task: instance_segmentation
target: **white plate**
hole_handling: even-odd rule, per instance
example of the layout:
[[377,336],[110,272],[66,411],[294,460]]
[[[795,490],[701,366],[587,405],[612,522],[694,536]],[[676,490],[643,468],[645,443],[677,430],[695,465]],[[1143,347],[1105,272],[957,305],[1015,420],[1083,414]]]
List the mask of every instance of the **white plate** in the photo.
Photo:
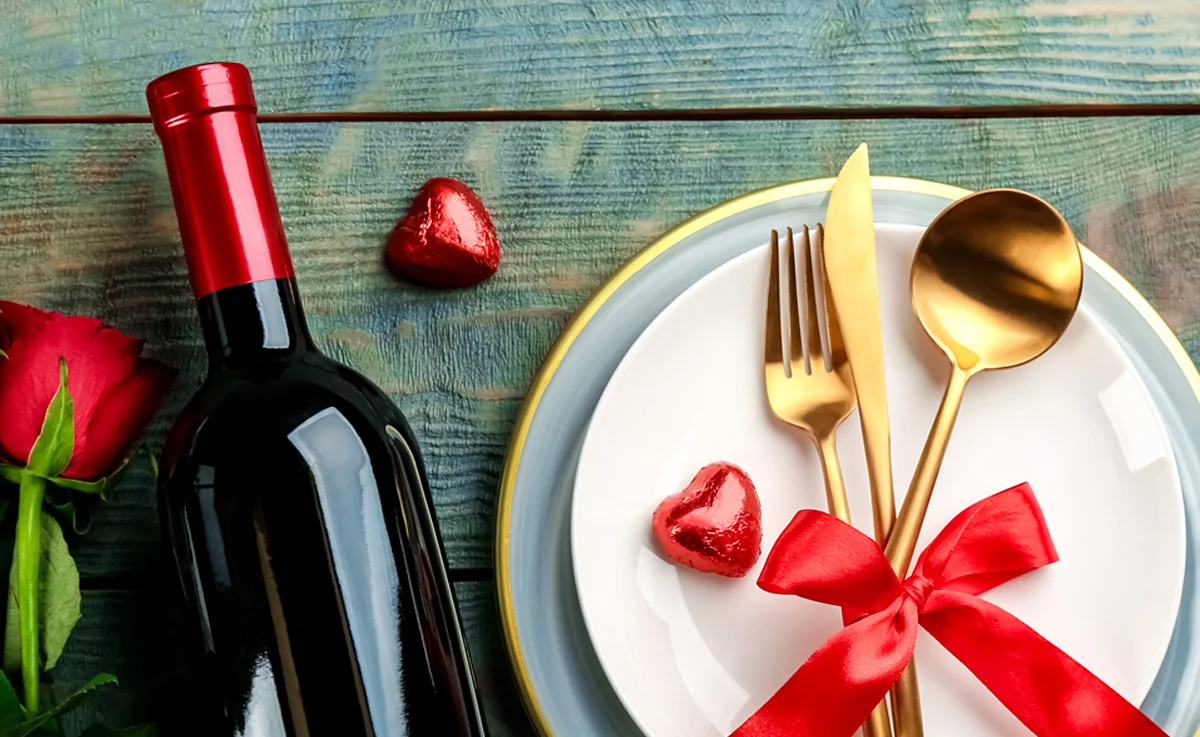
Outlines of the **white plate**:
[[[744,467],[757,484],[763,504],[765,551],[798,508],[823,508],[823,487],[814,449],[803,435],[773,418],[766,403],[761,364],[766,254],[762,247],[729,262],[692,286],[655,319],[625,356],[596,408],[580,457],[572,509],[572,555],[583,615],[597,655],[619,698],[648,737],[713,737],[727,734],[762,704],[841,622],[834,608],[763,592],[755,586],[758,566],[741,580],[725,579],[676,567],[663,557],[651,535],[650,514],[662,498],[679,490],[706,463],[725,459]],[[1146,696],[1166,651],[1180,602],[1185,562],[1184,514],[1179,479],[1162,422],[1134,368],[1085,305],[1063,340],[1044,357],[1026,367],[978,376],[970,385],[929,513],[920,547],[961,509],[994,491],[1028,480],[1039,497],[1062,561],[989,592],[985,597],[1017,615],[1137,704]],[[896,486],[905,489],[949,373],[944,360],[913,318],[907,297],[908,265],[922,230],[911,226],[879,225],[879,267]],[[925,634],[916,649],[927,725],[930,735],[1013,735],[1024,730],[967,671]],[[856,415],[843,426],[838,438],[854,514],[861,530],[870,526],[861,438]]]

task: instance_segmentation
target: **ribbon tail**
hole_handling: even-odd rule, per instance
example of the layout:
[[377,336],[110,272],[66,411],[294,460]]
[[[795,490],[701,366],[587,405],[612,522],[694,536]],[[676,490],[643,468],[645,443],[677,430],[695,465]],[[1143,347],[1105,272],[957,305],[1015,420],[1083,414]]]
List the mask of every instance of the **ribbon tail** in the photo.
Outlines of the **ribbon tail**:
[[1166,737],[1165,733],[1137,708],[1083,666],[1013,615],[979,598],[959,592],[938,591],[931,596],[920,617],[921,625],[980,680],[994,695],[1038,737]]
[[800,737],[849,737],[855,733],[897,680],[912,657],[916,639],[916,608],[904,597],[887,609],[869,616],[841,630],[822,645],[764,705],[732,733],[731,737],[777,737],[782,734]]

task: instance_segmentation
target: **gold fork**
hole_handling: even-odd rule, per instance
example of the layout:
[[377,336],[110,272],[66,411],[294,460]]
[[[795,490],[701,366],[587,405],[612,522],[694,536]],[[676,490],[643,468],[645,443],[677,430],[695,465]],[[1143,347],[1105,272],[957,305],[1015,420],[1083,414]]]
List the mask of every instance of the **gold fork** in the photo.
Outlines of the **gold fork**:
[[[850,523],[849,507],[836,448],[836,429],[855,409],[857,402],[849,365],[837,319],[832,319],[823,272],[817,268],[813,259],[808,226],[803,227],[801,249],[806,330],[801,334],[797,287],[795,249],[792,228],[787,229],[786,254],[787,267],[786,290],[788,313],[786,324],[781,318],[781,288],[778,231],[772,231],[764,359],[767,396],[772,409],[780,419],[805,431],[815,441],[823,471],[829,513],[843,521]],[[863,726],[864,737],[892,737],[886,701],[879,704]],[[825,287],[826,311],[825,330],[830,348],[828,361],[823,353],[816,290],[818,277]],[[787,356],[783,340],[785,329],[789,335]]]

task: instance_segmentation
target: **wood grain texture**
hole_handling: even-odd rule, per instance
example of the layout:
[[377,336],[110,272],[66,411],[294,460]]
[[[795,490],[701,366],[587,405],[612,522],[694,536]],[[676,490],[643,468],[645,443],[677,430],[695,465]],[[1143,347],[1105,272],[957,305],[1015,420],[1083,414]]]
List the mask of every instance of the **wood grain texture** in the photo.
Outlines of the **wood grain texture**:
[[[377,381],[408,414],[426,454],[440,521],[453,567],[490,568],[496,487],[513,417],[537,366],[570,315],[619,264],[673,224],[741,193],[794,179],[831,175],[859,141],[871,142],[874,172],[940,180],[966,187],[1016,186],[1046,197],[1063,211],[1080,236],[1141,288],[1182,337],[1195,358],[1200,352],[1200,168],[1190,154],[1200,143],[1200,118],[1161,119],[603,124],[265,125],[264,134],[311,327],[320,346]],[[96,315],[149,340],[148,349],[182,369],[182,383],[151,430],[148,441],[157,448],[167,423],[204,374],[204,360],[159,150],[150,129],[137,126],[13,127],[0,127],[0,295],[48,308]],[[441,293],[397,282],[387,274],[379,257],[387,234],[420,183],[434,175],[451,175],[473,184],[492,210],[505,252],[500,272],[477,289]],[[118,501],[101,507],[92,534],[75,545],[82,574],[88,580],[145,576],[163,564],[155,502],[146,471],[132,473]]]
[[213,0],[123,0],[8,0],[0,30],[0,115],[142,113],[145,82],[175,67],[211,60],[237,60],[252,67],[263,111],[693,108],[737,106],[851,106],[1181,102],[1196,100],[1200,84],[1200,6],[1191,0],[822,0],[753,0],[731,3],[721,0],[412,0],[403,4],[382,0]]
[[[163,597],[146,588],[134,590],[88,591],[83,595],[83,617],[67,647],[60,665],[51,672],[55,683],[49,692],[59,698],[102,670],[117,675],[121,683],[102,692],[67,720],[68,734],[75,734],[87,724],[100,720],[115,726],[166,720],[187,713],[188,674],[179,651],[181,636],[178,615],[165,605]],[[491,581],[458,584],[456,591],[492,737],[510,737],[532,734],[516,692],[498,629],[498,618]]]

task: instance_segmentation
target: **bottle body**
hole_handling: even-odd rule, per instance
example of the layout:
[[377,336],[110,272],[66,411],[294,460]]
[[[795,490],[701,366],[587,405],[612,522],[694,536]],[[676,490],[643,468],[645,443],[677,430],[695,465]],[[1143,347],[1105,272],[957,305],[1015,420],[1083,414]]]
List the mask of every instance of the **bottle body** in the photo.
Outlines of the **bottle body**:
[[207,380],[176,421],[164,448],[159,488],[160,508],[178,568],[195,642],[194,708],[179,731],[213,737],[482,737],[486,733],[419,451],[399,410],[374,384],[316,351],[306,327],[257,123],[249,72],[238,64],[217,63],[184,68],[153,81],[146,90],[152,118],[160,138],[210,364]]
[[311,349],[306,336],[247,326],[255,313],[271,315],[274,301],[248,315],[244,307],[276,289],[283,304],[296,299],[290,279],[223,289],[203,299],[224,307],[218,323],[207,327],[210,352],[224,349],[214,343],[261,335],[257,352],[240,345],[213,361],[208,380],[176,422],[163,455],[160,508],[172,544],[199,653],[198,701],[205,734],[256,737],[391,735],[483,735],[484,729],[419,453],[404,418],[385,395],[365,379]]

